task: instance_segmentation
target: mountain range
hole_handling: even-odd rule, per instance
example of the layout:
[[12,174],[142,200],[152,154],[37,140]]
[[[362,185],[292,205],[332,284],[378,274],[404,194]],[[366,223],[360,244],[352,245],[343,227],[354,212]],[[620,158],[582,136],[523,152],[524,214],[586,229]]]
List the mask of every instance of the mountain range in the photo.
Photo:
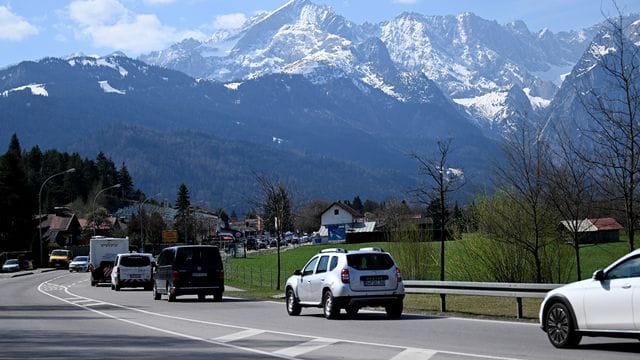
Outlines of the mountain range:
[[290,184],[300,201],[316,198],[334,199],[406,197],[409,190],[417,186],[417,164],[409,155],[432,156],[438,139],[453,138],[450,164],[463,170],[468,182],[464,193],[468,195],[491,186],[490,167],[500,162],[500,142],[519,121],[558,122],[575,103],[567,104],[580,70],[596,71],[585,64],[602,34],[599,25],[577,31],[554,33],[544,29],[533,33],[520,21],[504,25],[466,13],[455,16],[428,16],[406,12],[385,23],[356,25],[326,7],[304,0],[294,0],[273,11],[253,16],[240,29],[216,32],[206,42],[189,39],[133,60],[118,52],[104,57],[76,55],[66,58],[46,58],[36,62],[28,61],[0,70],[0,140],[6,143],[14,132],[25,146],[52,147],[92,157],[100,150],[111,156],[116,163],[125,162],[137,186],[147,193],[161,193],[171,201],[182,181],[192,190],[192,198],[203,205],[245,211],[256,194],[255,175],[265,174]]

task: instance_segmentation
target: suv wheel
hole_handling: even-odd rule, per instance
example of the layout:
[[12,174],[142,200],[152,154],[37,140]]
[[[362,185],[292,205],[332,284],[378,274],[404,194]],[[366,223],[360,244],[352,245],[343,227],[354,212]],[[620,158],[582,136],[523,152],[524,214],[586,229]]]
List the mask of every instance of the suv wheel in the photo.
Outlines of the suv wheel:
[[297,300],[293,291],[293,289],[289,288],[286,293],[286,303],[287,313],[291,316],[296,316],[300,314],[301,312],[301,307]]
[[214,302],[222,302],[223,300],[223,295],[222,291],[218,291],[214,293]]
[[331,292],[332,291],[327,291],[324,293],[323,300],[323,310],[325,318],[330,319],[335,319],[337,316],[339,312],[339,307],[338,309],[335,305],[334,298]]
[[169,290],[168,286],[167,288],[168,302],[175,302],[176,298],[176,295],[171,293]]
[[155,283],[153,285],[152,291],[154,300],[160,300],[161,298],[161,294],[157,292],[157,289]]
[[575,347],[581,340],[581,336],[575,331],[571,314],[566,306],[559,302],[557,302],[551,305],[545,316],[545,326],[548,337],[553,346],[560,348],[568,348]]
[[115,291],[120,291],[121,287],[118,282],[114,287]]
[[388,318],[393,319],[398,319],[401,317],[403,309],[403,302],[400,300],[398,300],[385,306],[385,310]]
[[204,294],[198,294],[198,300],[200,301],[204,301],[206,297],[206,295]]

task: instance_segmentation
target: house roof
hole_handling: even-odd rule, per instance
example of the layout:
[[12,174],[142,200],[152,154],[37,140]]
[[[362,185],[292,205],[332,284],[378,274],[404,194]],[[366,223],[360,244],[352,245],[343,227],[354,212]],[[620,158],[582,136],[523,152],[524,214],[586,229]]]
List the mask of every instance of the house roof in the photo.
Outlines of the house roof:
[[560,222],[567,230],[572,231],[577,230],[577,232],[593,232],[602,231],[619,230],[623,228],[615,219],[611,218],[593,218],[595,219],[572,220],[565,220]]
[[60,216],[56,214],[46,214],[39,217],[41,221],[38,227],[45,228],[51,230],[64,231],[68,231],[70,226],[75,219],[77,221],[75,214],[70,216]]
[[347,205],[341,202],[334,202],[321,213],[323,214],[329,210],[335,205],[339,206],[341,208],[349,213],[355,218],[363,218],[363,215],[358,212],[358,211]]

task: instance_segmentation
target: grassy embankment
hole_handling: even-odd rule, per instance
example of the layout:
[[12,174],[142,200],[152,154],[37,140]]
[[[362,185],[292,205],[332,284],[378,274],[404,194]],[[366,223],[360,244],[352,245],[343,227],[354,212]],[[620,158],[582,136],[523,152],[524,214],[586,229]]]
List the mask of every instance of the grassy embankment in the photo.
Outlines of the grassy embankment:
[[[286,280],[294,270],[302,268],[309,258],[322,249],[336,247],[336,245],[307,245],[294,247],[284,247],[281,252],[281,289],[276,291],[277,273],[277,264],[275,251],[265,251],[250,254],[245,258],[229,258],[226,262],[226,281],[228,285],[246,290],[242,292],[227,292],[231,295],[258,298],[268,298],[283,293],[283,286]],[[480,297],[448,295],[447,300],[448,314],[514,318],[516,309],[515,299],[496,297]],[[582,279],[589,278],[595,269],[603,268],[628,251],[625,237],[620,242],[594,245],[583,245],[581,249]],[[465,235],[463,240],[446,242],[446,252],[447,280],[455,280],[476,281],[468,278],[458,278],[460,273],[451,270],[466,265],[458,263],[462,260],[473,261],[473,257],[464,256],[466,241],[483,241],[475,234]],[[434,314],[439,312],[439,295],[429,295],[408,294],[405,300],[405,310],[410,312]],[[437,260],[434,255],[439,254],[439,243],[422,243],[417,246],[427,254],[426,261],[431,263],[427,271],[429,279],[437,279]],[[535,320],[541,299],[523,299],[524,317]],[[374,246],[385,248],[395,257],[393,244],[385,243],[368,243],[366,244],[342,244],[338,247],[353,249]],[[575,280],[575,270],[572,270],[570,278]],[[401,269],[403,264],[398,259]],[[405,279],[409,278],[405,272]]]

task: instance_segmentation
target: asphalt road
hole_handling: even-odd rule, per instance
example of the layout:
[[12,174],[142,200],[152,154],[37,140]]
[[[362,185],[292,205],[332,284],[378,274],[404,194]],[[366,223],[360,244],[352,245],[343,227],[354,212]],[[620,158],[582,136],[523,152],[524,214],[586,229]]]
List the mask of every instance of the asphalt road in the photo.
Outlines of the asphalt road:
[[277,359],[434,359],[638,359],[640,344],[637,340],[624,340],[604,338],[586,338],[578,349],[559,350],[552,347],[537,324],[452,318],[405,314],[398,320],[387,320],[382,312],[362,311],[355,320],[344,316],[332,321],[323,318],[320,309],[304,309],[300,317],[291,317],[286,314],[284,303],[246,300],[226,297],[221,304],[212,301],[198,302],[195,296],[178,297],[178,302],[154,301],[150,292],[136,289],[124,289],[118,293],[107,287],[91,288],[88,274],[57,271],[14,278],[0,278],[0,359],[76,358],[146,358],[161,359],[175,357],[190,359]]

